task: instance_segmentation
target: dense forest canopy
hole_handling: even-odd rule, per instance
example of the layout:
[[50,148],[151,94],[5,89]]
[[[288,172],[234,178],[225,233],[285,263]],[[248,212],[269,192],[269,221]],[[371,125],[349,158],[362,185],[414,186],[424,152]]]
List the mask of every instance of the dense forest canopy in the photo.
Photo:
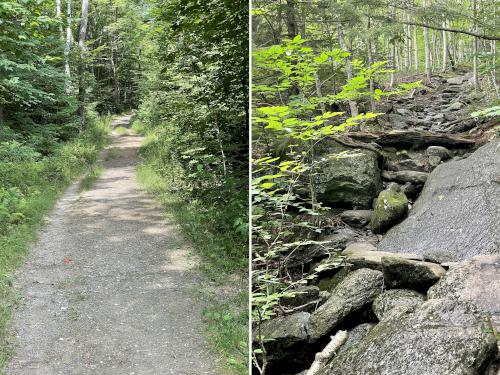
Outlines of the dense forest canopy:
[[77,121],[75,107],[80,107],[81,126],[86,125],[81,110],[84,106],[95,109],[100,113],[115,113],[138,106],[138,79],[140,64],[140,42],[142,38],[144,10],[140,2],[78,2],[70,0],[64,2],[58,1],[5,1],[0,4],[2,38],[1,42],[0,123],[4,140],[8,138],[9,129],[22,134],[47,134],[46,138],[67,139],[79,128],[75,126]]
[[[169,172],[180,188],[193,198],[199,197],[233,210],[232,225],[243,225],[245,219],[241,214],[245,199],[245,179],[247,175],[248,94],[248,57],[247,3],[241,2],[106,0],[71,0],[27,1],[3,1],[0,5],[0,131],[2,142],[18,141],[45,155],[50,154],[60,141],[66,141],[84,130],[93,112],[104,115],[140,108],[138,115],[144,126],[155,132],[155,141],[146,146],[145,153],[157,160],[157,167],[165,173]],[[242,192],[237,199],[232,192]]]
[[283,38],[291,38],[299,34],[317,48],[328,48],[335,45],[353,53],[354,57],[369,62],[387,60],[390,67],[402,72],[425,72],[429,75],[434,72],[456,69],[460,66],[474,66],[474,71],[478,73],[477,81],[482,80],[498,89],[496,74],[498,62],[496,55],[496,41],[500,38],[497,25],[498,15],[498,4],[494,1],[442,1],[436,0],[414,1],[318,1],[306,2],[290,0],[286,1],[256,1],[254,5],[254,43],[256,47],[280,43]]

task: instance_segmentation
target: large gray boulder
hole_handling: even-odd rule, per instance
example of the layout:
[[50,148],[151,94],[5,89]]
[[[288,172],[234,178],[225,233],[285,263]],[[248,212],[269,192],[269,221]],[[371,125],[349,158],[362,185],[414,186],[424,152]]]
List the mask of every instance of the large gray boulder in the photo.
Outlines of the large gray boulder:
[[468,158],[439,165],[430,175],[419,198],[416,202],[407,219],[390,230],[378,245],[378,249],[391,252],[407,252],[423,254],[431,250],[442,249],[453,252],[459,260],[468,259],[476,255],[486,254],[500,254],[500,232],[498,228],[500,221],[500,140],[494,140],[480,148]]
[[307,326],[310,314],[306,312],[299,312],[292,314],[267,320],[253,330],[253,336],[254,347],[260,347],[260,336],[264,340],[267,353],[267,359],[271,368],[274,366],[279,367],[288,364],[291,366],[299,366],[310,361],[314,358],[314,352],[315,348],[308,349],[306,344],[308,336],[306,326]]
[[385,282],[388,287],[393,288],[406,288],[413,289],[425,292],[441,278],[446,272],[444,268],[439,265],[434,263],[411,260],[405,259],[399,256],[384,256],[382,259],[382,269]]
[[326,159],[321,165],[318,172],[314,177],[315,188],[320,201],[328,205],[339,205],[351,207],[366,208],[370,208],[373,200],[381,189],[382,187],[378,162],[379,157],[377,153],[369,150],[348,148],[333,141],[324,141],[319,147],[319,159]]
[[484,312],[492,314],[500,314],[500,256],[477,256],[465,262],[453,265],[443,278],[428,291],[428,298],[448,298],[455,299],[461,302],[473,302]]
[[329,299],[312,314],[309,320],[308,331],[310,340],[315,341],[328,334],[350,314],[360,309],[364,306],[371,303],[377,295],[382,292],[383,284],[383,275],[380,271],[368,269],[359,269],[347,275],[332,291]]
[[495,337],[487,328],[480,314],[475,311],[473,306],[455,301],[442,299],[434,299],[426,302],[414,310],[410,306],[392,310],[403,310],[392,313],[369,332],[363,340],[343,353],[340,353],[317,375],[476,375],[481,373],[495,356],[497,350]]
[[477,256],[468,261],[452,266],[443,278],[428,290],[428,297],[432,299],[437,298],[447,298],[456,300],[462,303],[472,303],[476,305],[480,311],[490,317],[490,323],[494,326],[497,331],[500,331],[500,256],[488,256]]

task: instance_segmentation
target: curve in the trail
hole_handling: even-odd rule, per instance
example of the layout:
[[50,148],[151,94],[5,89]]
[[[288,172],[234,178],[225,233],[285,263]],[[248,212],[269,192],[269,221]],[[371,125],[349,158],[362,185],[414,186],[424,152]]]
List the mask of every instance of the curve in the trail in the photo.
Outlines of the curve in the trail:
[[[136,170],[139,160],[137,153],[143,139],[138,136],[113,134],[112,143],[104,153],[102,162],[103,173],[91,189],[80,194],[78,184],[72,185],[58,202],[31,253],[30,257],[17,276],[17,285],[23,297],[22,304],[15,313],[12,327],[16,340],[14,354],[6,369],[6,375],[132,375],[157,375],[162,374],[190,375],[215,374],[200,331],[203,302],[196,298],[194,291],[202,281],[202,276],[194,270],[187,254],[186,244],[177,232],[174,224],[166,222],[162,210],[153,199],[140,189],[135,179]],[[114,120],[113,126],[129,124],[130,115]]]

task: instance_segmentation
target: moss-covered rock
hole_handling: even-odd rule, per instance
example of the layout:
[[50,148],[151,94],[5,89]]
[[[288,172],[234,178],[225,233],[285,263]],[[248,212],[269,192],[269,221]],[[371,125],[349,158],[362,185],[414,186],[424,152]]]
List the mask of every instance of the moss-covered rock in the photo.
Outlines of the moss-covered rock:
[[311,314],[308,327],[309,339],[313,342],[328,334],[350,314],[360,309],[364,306],[371,303],[378,294],[382,292],[383,284],[383,276],[380,271],[365,269],[360,269],[351,273],[344,279],[332,290],[331,295],[328,300],[313,313]]
[[367,336],[369,332],[376,324],[370,323],[363,323],[358,325],[349,331],[348,338],[339,350],[339,353],[345,351],[354,346]]
[[497,350],[494,334],[489,330],[480,314],[471,306],[454,301],[443,299],[427,301],[415,309],[410,307],[392,309],[398,312],[391,314],[369,332],[366,337],[346,351],[336,355],[330,363],[317,374],[321,375],[436,375],[440,374],[455,375],[471,375],[480,374],[494,357]]
[[347,268],[342,268],[340,271],[336,272],[333,276],[323,277],[319,277],[317,281],[317,286],[320,290],[321,291],[328,291],[328,292],[332,290],[346,277],[348,273]]
[[354,149],[343,146],[333,141],[328,140],[321,143],[318,147],[318,158],[325,161],[321,164],[319,172],[314,177],[314,184],[320,201],[328,205],[339,205],[347,207],[370,208],[373,200],[382,188],[379,165],[378,166],[379,155],[375,152],[363,149]]
[[389,188],[380,193],[376,201],[374,210],[371,221],[371,228],[374,233],[383,233],[403,220],[408,215],[408,200],[405,194],[399,190],[399,186],[395,184],[391,184]]
[[383,320],[386,315],[393,309],[399,306],[411,307],[415,307],[423,303],[425,299],[425,296],[413,290],[407,289],[391,289],[393,290],[388,290],[376,297],[373,303],[372,307],[373,311],[379,320]]

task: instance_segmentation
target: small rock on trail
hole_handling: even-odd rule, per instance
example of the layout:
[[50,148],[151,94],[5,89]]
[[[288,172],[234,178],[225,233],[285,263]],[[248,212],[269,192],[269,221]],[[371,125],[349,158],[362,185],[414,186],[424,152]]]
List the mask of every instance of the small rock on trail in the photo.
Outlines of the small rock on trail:
[[[140,190],[134,178],[138,161],[137,150],[143,139],[138,136],[119,136],[114,133],[110,148],[112,152],[104,153],[103,172],[100,178],[90,190],[78,194],[78,184],[72,185],[58,202],[32,251],[27,263],[19,270],[17,284],[23,296],[22,304],[14,314],[13,331],[16,336],[14,354],[6,369],[6,375],[47,375],[51,374],[72,375],[165,374],[188,375],[216,374],[200,334],[203,303],[196,299],[195,291],[203,277],[193,270],[193,262],[188,259],[186,246],[173,224],[165,222],[162,209],[147,194]],[[130,115],[115,120],[113,125],[127,126]]]

